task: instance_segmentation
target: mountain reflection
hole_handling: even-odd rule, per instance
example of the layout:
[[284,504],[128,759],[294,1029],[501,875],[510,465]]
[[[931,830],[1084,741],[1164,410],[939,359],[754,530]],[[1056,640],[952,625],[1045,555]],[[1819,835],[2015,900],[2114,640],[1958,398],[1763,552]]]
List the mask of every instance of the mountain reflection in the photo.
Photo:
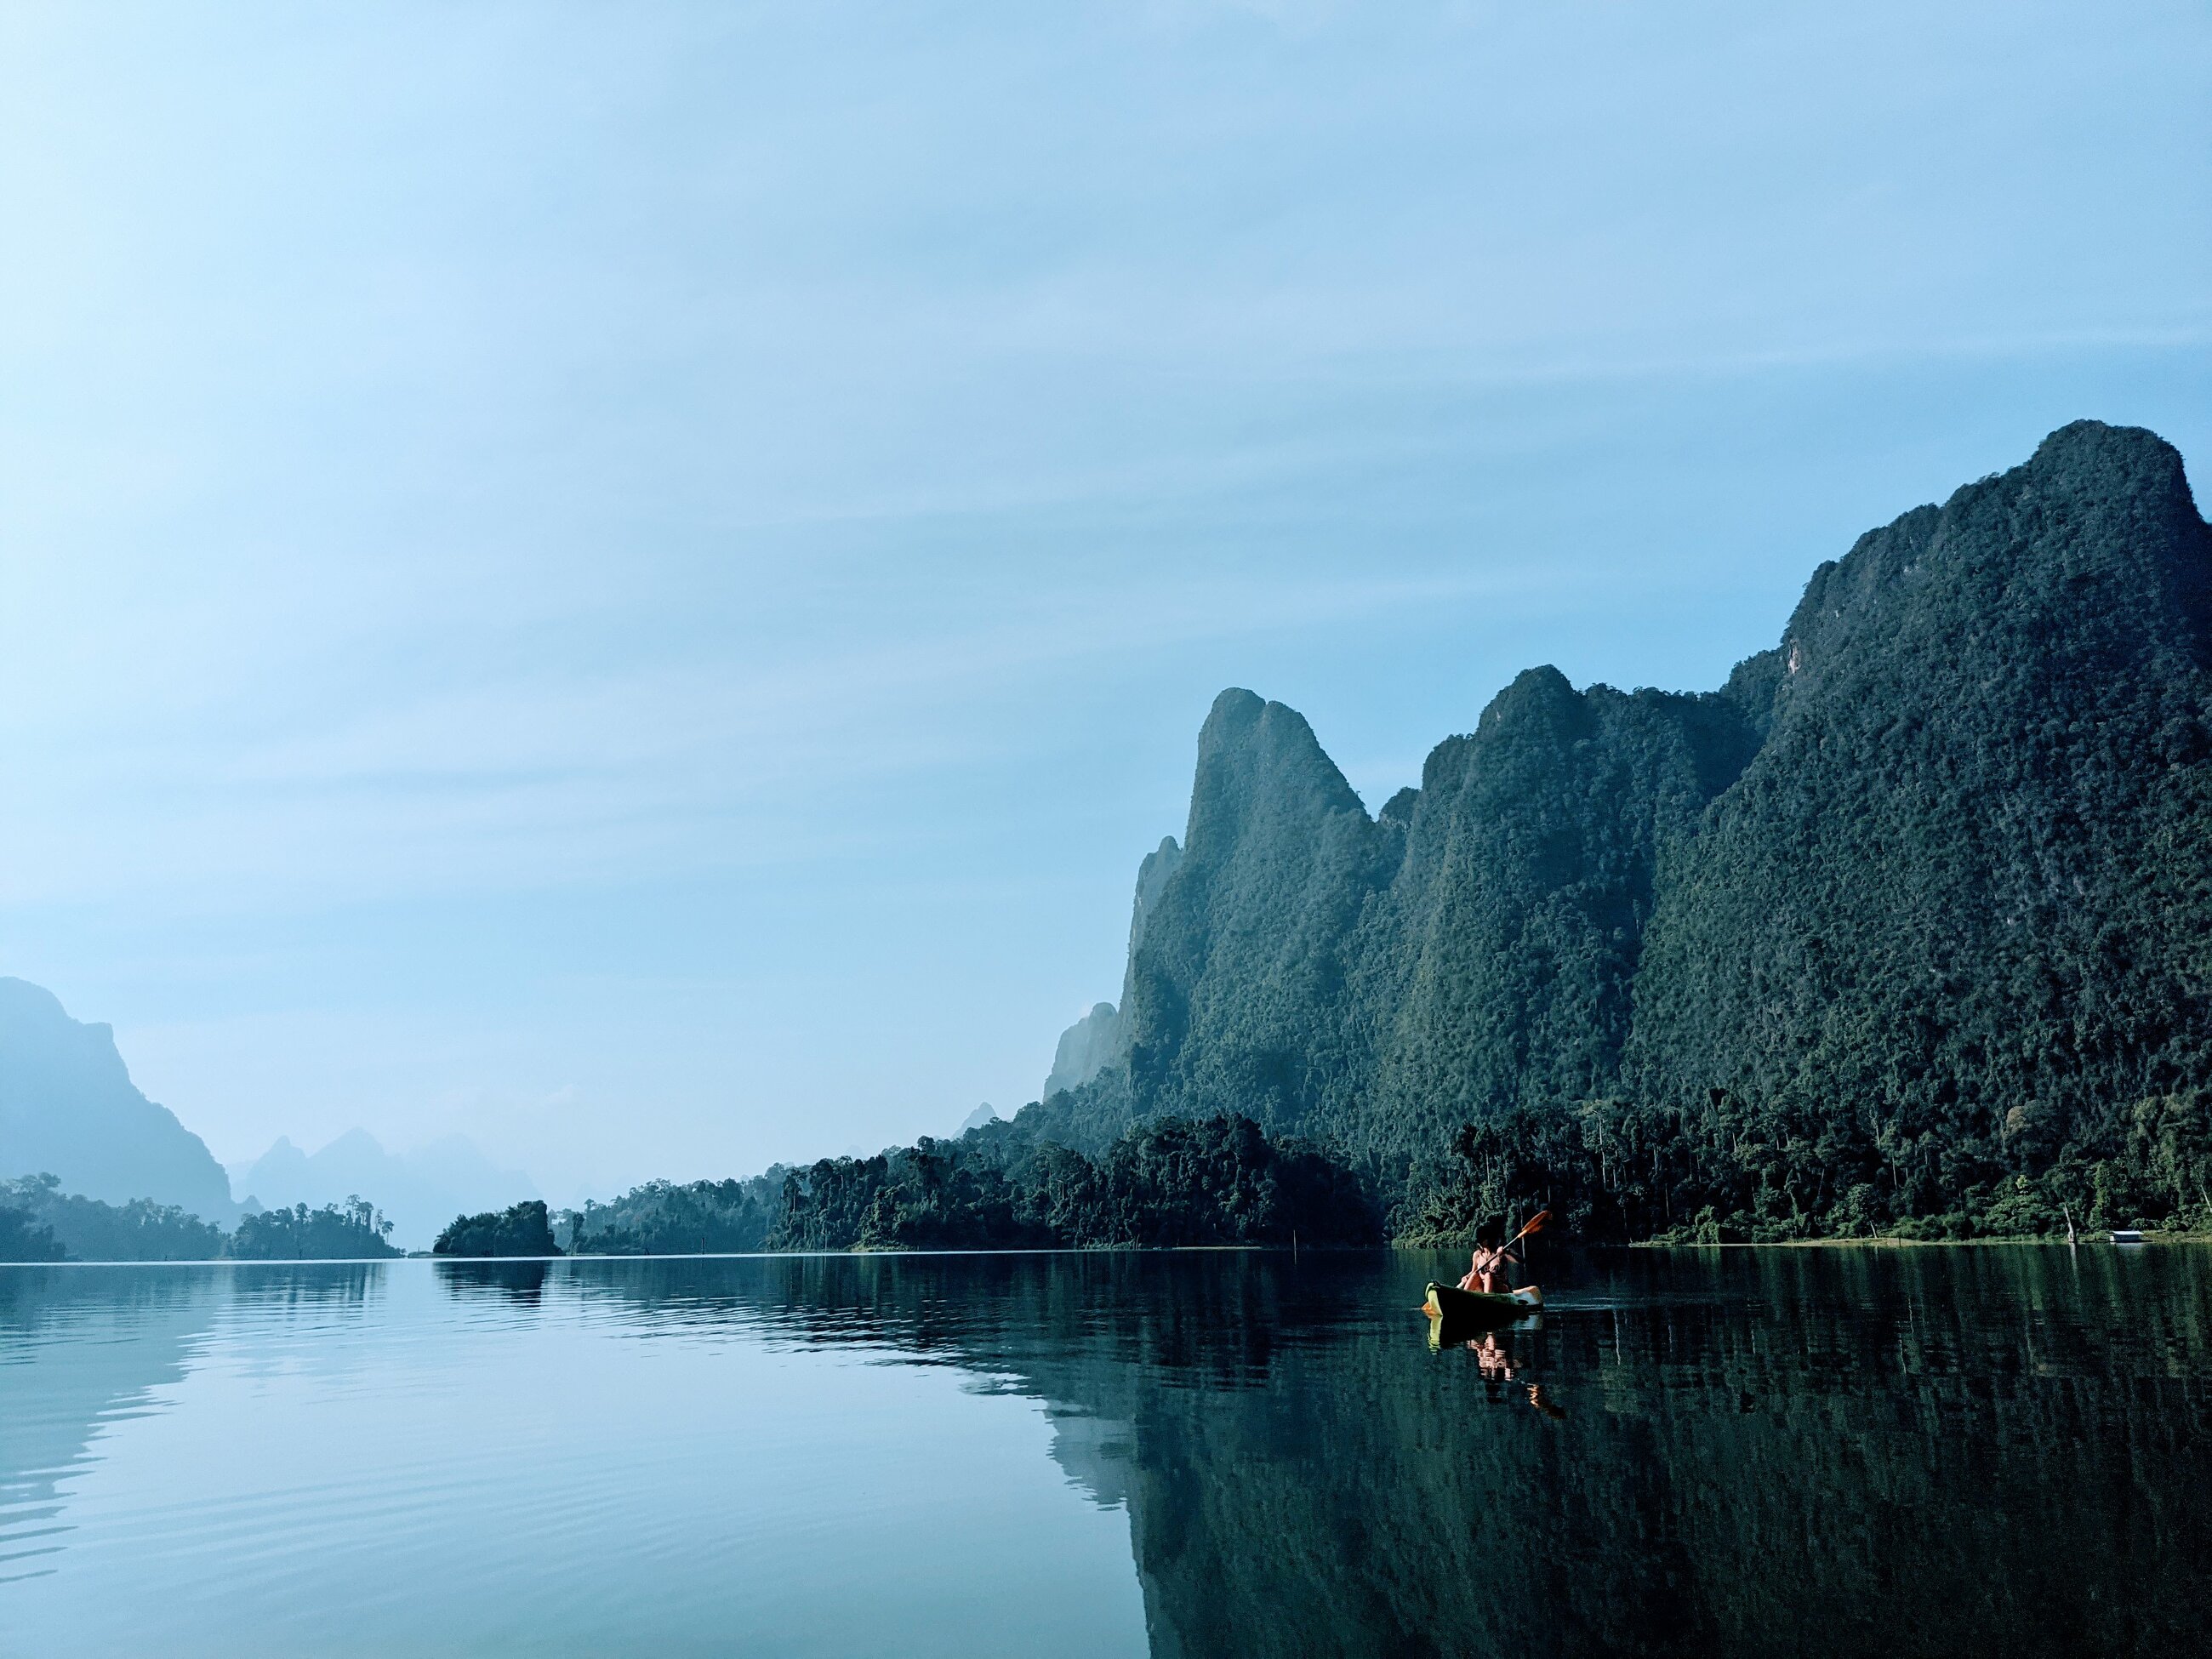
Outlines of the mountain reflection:
[[[486,1533],[473,1517],[424,1559],[405,1554],[424,1517],[489,1488],[499,1516],[553,1516],[579,1492],[635,1528],[661,1508],[676,1519],[608,1580],[637,1620],[679,1601],[662,1634],[748,1615],[788,1638],[773,1597],[725,1605],[730,1582],[681,1552],[732,1511],[731,1555],[789,1583],[866,1513],[840,1510],[838,1445],[900,1446],[902,1401],[951,1394],[940,1387],[865,1390],[891,1418],[810,1419],[786,1397],[749,1415],[746,1386],[805,1389],[857,1368],[783,1364],[777,1349],[938,1369],[970,1390],[1036,1400],[1067,1480],[1126,1522],[1155,1655],[2008,1654],[2199,1652],[2212,1567],[2212,1250],[2006,1247],[1552,1254],[1537,1263],[1551,1303],[1540,1323],[1431,1351],[1421,1285],[1451,1264],[1414,1254],[920,1255],[15,1269],[0,1272],[0,1578],[63,1632],[146,1583],[149,1607],[213,1573],[247,1574],[301,1540],[383,1563],[350,1605],[374,1611],[397,1584]],[[142,1453],[198,1445],[252,1478],[171,1491],[142,1457],[127,1516],[85,1475],[134,1437]],[[531,1373],[483,1369],[489,1356],[575,1368],[584,1384],[554,1417],[522,1425],[464,1410],[487,1384]],[[798,1510],[726,1498],[773,1459],[779,1423],[823,1436],[793,1480],[834,1497]],[[518,1606],[545,1598],[566,1534],[548,1519],[497,1567]],[[200,1427],[180,1437],[112,1435],[133,1416],[198,1410]],[[365,1455],[313,1456],[326,1419],[373,1437]],[[287,1601],[282,1574],[248,1581],[284,1616],[319,1617],[321,1601]],[[1118,1524],[1097,1538],[1108,1583],[1121,1573]],[[301,1457],[325,1484],[292,1510]],[[588,1596],[562,1604],[562,1620],[596,1616]],[[166,1556],[137,1553],[150,1525]],[[776,1530],[798,1511],[817,1532]]]
[[542,1259],[452,1259],[437,1261],[432,1264],[441,1283],[456,1296],[489,1296],[519,1305],[532,1306],[541,1303],[550,1264]]
[[277,1313],[319,1316],[359,1314],[372,1296],[386,1285],[384,1262],[346,1261],[325,1262],[307,1261],[240,1264],[228,1270],[226,1279],[217,1281],[228,1292],[228,1302],[263,1319]]
[[1053,1455],[1100,1503],[1127,1505],[1155,1655],[1925,1653],[2191,1650],[2201,1644],[2212,1524],[2200,1498],[2212,1475],[2212,1264],[2203,1250],[1991,1249],[1629,1253],[1544,1262],[1555,1297],[1539,1328],[1504,1332],[1482,1352],[1428,1349],[1426,1323],[1411,1311],[1441,1258],[1154,1255],[908,1256],[580,1261],[556,1269],[579,1297],[629,1302],[659,1330],[740,1325],[775,1343],[882,1349],[889,1358],[972,1370],[978,1388],[1038,1397],[1056,1429]]
[[70,1531],[62,1484],[93,1461],[91,1445],[102,1425],[144,1410],[152,1390],[182,1377],[192,1340],[214,1321],[216,1287],[204,1273],[47,1267],[14,1267],[0,1271],[0,1584],[46,1571]]
[[380,1279],[382,1263],[270,1263],[211,1269],[204,1266],[10,1266],[0,1271],[0,1582],[40,1571],[68,1529],[61,1485],[96,1460],[95,1443],[105,1427],[154,1408],[155,1391],[183,1380],[199,1344],[228,1309],[248,1311],[262,1324],[358,1317]]

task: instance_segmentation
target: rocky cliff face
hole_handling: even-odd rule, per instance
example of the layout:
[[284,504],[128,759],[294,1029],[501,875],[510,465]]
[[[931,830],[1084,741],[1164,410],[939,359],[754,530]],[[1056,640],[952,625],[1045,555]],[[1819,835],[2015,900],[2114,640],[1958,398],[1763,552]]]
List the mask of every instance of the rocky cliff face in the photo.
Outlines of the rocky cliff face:
[[1370,818],[1297,714],[1243,691],[1224,692],[1205,722],[1183,852],[1145,898],[1117,1021],[1124,1053],[1048,1116],[1066,1139],[1101,1139],[1135,1115],[1243,1110],[1272,1127],[1320,1129],[1384,1163],[1420,1155],[1457,1124],[1620,1095],[1694,1115],[1721,1100],[1784,1116],[1890,1163],[1966,1149],[1990,1167],[2056,1151],[2130,1103],[2203,1075],[2212,1030],[2212,546],[2173,450],[2150,433],[2083,422],[2051,434],[2027,465],[1904,515],[1815,574],[1778,648],[1750,658],[1717,693],[1575,690],[1553,669],[1529,671],[1428,759],[1421,781]]
[[117,1204],[143,1197],[183,1207],[209,1220],[228,1224],[236,1215],[225,1173],[202,1141],[133,1085],[108,1025],[72,1020],[52,993],[20,979],[0,978],[0,1177],[52,1172],[64,1190]]

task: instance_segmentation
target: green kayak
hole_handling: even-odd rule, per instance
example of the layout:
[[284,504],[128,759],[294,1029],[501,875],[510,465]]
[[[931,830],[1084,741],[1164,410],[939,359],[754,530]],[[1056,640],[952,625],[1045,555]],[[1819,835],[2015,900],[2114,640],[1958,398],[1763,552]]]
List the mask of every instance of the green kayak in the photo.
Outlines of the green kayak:
[[1542,1310],[1542,1297],[1540,1288],[1528,1285],[1503,1295],[1465,1291],[1432,1282],[1428,1285],[1425,1310],[1432,1319],[1444,1320],[1455,1325],[1493,1326],[1508,1323]]

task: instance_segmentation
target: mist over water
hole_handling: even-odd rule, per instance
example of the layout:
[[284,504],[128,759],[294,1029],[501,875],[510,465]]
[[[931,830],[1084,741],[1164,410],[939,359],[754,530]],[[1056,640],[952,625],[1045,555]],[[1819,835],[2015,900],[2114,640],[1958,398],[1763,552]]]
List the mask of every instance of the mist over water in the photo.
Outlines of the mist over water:
[[1540,1256],[1551,1304],[1540,1325],[1434,1352],[1413,1304],[1449,1260],[1415,1253],[952,1255],[0,1269],[0,1654],[163,1651],[1142,1654],[2181,1653],[2198,1650],[2212,1569],[2212,1249],[2001,1247],[1647,1252]]

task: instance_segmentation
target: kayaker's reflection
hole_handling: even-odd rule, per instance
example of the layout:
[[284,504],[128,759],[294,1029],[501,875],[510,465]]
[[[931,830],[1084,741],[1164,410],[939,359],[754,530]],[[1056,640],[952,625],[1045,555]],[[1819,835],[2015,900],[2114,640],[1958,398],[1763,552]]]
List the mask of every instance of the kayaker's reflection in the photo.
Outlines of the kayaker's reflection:
[[1468,1340],[1462,1345],[1474,1355],[1490,1400],[1501,1401],[1505,1386],[1519,1381],[1531,1406],[1553,1419],[1564,1419],[1565,1411],[1551,1400],[1540,1382],[1518,1378],[1510,1350],[1501,1341],[1498,1332],[1490,1330],[1479,1338]]

